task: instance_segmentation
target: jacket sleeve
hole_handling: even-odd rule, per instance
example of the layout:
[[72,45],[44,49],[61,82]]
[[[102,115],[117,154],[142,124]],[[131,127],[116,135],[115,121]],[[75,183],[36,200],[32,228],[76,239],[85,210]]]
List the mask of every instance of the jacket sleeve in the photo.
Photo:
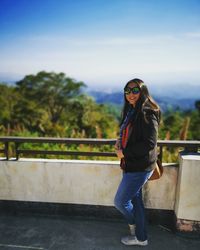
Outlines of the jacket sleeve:
[[134,142],[134,144],[131,143],[131,140],[123,151],[125,158],[134,157],[132,158],[144,156],[149,153],[149,151],[155,148],[157,144],[158,128],[158,121],[156,116],[154,113],[150,113],[146,115],[147,122],[143,117],[142,121],[140,130],[141,128],[142,130],[142,138],[140,141]]

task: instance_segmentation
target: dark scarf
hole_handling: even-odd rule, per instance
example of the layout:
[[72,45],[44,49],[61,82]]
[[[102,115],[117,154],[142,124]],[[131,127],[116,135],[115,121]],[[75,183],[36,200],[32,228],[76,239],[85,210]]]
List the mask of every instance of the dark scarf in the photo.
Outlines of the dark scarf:
[[128,138],[130,125],[131,125],[130,122],[132,119],[134,115],[135,111],[136,110],[132,107],[130,107],[124,120],[120,128],[119,140],[120,142],[120,148],[123,149],[126,147],[127,141]]

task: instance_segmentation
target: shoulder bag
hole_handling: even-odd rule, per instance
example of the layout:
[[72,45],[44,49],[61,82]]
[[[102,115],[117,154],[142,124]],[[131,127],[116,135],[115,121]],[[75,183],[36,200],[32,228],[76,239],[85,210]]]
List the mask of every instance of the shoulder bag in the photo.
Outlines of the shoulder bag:
[[154,169],[153,173],[149,179],[148,179],[149,181],[156,180],[160,178],[161,178],[161,177],[163,173],[164,169],[160,160],[157,160],[155,163],[156,165]]

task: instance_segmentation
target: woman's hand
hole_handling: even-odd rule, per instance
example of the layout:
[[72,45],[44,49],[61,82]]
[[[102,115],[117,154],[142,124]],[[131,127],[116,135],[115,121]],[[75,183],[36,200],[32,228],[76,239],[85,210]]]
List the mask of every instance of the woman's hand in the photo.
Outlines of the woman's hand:
[[117,157],[120,159],[124,158],[124,157],[123,153],[121,149],[117,149],[119,150],[116,150]]
[[115,150],[118,150],[120,147],[120,143],[119,139],[117,139],[115,145],[114,146]]
[[122,150],[120,148],[120,141],[121,140],[117,139],[115,145],[114,145],[116,152],[118,158],[120,159],[124,158],[124,156]]

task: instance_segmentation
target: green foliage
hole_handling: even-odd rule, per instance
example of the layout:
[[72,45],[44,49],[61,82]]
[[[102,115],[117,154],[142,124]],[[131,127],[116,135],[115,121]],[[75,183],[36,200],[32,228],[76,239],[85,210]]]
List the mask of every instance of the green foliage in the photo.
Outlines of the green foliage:
[[165,114],[164,113],[159,132],[159,138],[161,139],[176,140],[183,140],[181,139],[190,140],[200,140],[200,113],[196,110],[192,110],[194,111],[184,111],[186,112],[180,111],[172,111]]
[[[35,75],[27,75],[13,86],[5,83],[0,83],[0,134],[3,136],[7,135],[33,137],[43,136],[48,137],[96,138],[116,138],[119,131],[119,123],[121,115],[121,107],[116,105],[105,104],[98,104],[89,96],[82,93],[82,89],[87,86],[82,82],[78,82],[62,73],[47,72],[43,71]],[[197,100],[195,104],[196,110],[186,111],[188,112],[170,110],[163,114],[159,134],[159,139],[180,140],[178,139],[200,140],[200,100]],[[62,150],[101,151],[111,152],[115,149],[110,146],[104,146],[100,147],[81,145],[72,145],[68,148],[62,144],[41,144],[21,144],[22,148],[39,150],[43,149],[52,150]],[[176,161],[177,149],[170,150],[164,149],[164,162]],[[74,156],[69,156],[68,159],[86,159],[86,157]],[[13,155],[15,145],[11,145],[10,151]],[[102,159],[102,157],[93,157],[90,159]],[[58,158],[66,158],[66,156],[56,156]],[[49,159],[55,156],[48,156]]]
[[14,87],[6,85],[5,83],[0,83],[0,133],[2,133],[8,135],[10,134],[11,129],[13,126],[14,107],[17,102],[18,102],[19,98],[18,94],[16,92]]
[[181,113],[177,111],[175,112],[174,111],[167,113],[163,118],[163,119],[161,123],[159,134],[159,137],[162,139],[179,139],[180,131],[181,128],[183,123],[184,118],[183,117]]
[[1,94],[0,97],[0,122],[1,120],[0,133],[3,135],[24,135],[28,132],[40,136],[71,137],[79,137],[108,138],[112,137],[115,138],[118,127],[117,119],[108,106],[103,105],[99,105],[90,97],[82,93],[82,88],[87,86],[82,82],[78,82],[71,78],[66,77],[64,73],[58,73],[42,71],[35,75],[27,75],[21,80],[17,82],[15,86],[11,86],[4,84],[0,85]]
[[196,110],[190,113],[190,117],[191,121],[188,134],[188,139],[193,140],[200,140],[200,114],[199,110]]
[[64,73],[57,74],[53,72],[50,73],[42,71],[35,75],[29,75],[20,81],[16,83],[16,90],[21,97],[19,102],[15,106],[15,121],[24,125],[26,129],[33,132],[38,131],[41,135],[46,136],[50,135],[53,136],[61,136],[66,131],[63,127],[62,120],[61,118],[63,114],[69,106],[69,104],[73,99],[78,97],[81,92],[81,88],[86,86],[83,82],[78,82],[68,77],[66,77]]

